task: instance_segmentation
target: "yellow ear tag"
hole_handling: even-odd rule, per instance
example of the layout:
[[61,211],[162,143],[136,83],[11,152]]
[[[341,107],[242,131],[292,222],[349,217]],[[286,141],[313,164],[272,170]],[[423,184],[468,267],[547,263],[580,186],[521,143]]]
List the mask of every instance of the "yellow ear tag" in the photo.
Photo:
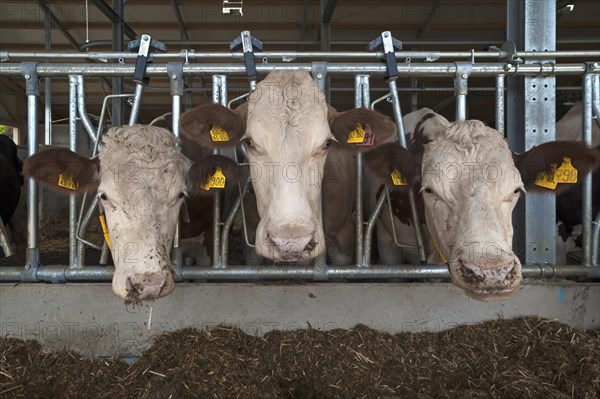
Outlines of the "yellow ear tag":
[[229,141],[229,138],[227,132],[220,127],[214,124],[210,131],[212,141],[219,142],[224,142]]
[[99,216],[99,218],[100,222],[104,237],[104,238],[110,250],[110,240],[106,223],[105,217],[103,214]]
[[539,173],[535,181],[535,185],[546,188],[554,190],[557,186],[557,182],[555,181],[555,177],[557,165],[554,163],[550,164],[551,168],[551,172],[543,172]]
[[201,186],[203,189],[208,191],[212,188],[217,188],[221,189],[225,187],[226,179],[225,175],[223,173],[221,168],[217,168],[216,172],[213,174],[203,186]]
[[361,124],[359,123],[358,122],[355,129],[349,133],[347,141],[347,143],[363,143],[365,139],[366,133]]
[[394,169],[392,173],[391,172],[391,177],[393,184],[393,185],[398,186],[408,185],[406,180],[397,169]]
[[563,162],[556,170],[554,177],[554,183],[577,183],[578,179],[578,170],[572,166],[570,157],[563,157]]
[[60,174],[58,178],[58,186],[69,189],[70,190],[76,191],[78,187],[79,183],[75,181],[74,182],[73,177],[67,176],[62,175],[64,174]]

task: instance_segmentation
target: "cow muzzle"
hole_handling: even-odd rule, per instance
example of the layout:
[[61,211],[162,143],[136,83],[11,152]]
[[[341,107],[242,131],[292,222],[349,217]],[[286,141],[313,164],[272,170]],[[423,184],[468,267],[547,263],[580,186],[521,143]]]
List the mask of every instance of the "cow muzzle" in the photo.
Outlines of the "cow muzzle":
[[465,262],[461,259],[451,263],[451,273],[453,282],[458,286],[464,289],[468,295],[476,299],[485,301],[498,300],[506,300],[513,296],[516,292],[522,280],[521,269],[521,265],[518,259],[516,257],[506,262],[498,263],[491,265],[487,264],[471,263]]
[[174,282],[171,273],[167,271],[163,271],[158,273],[138,273],[126,278],[126,297],[122,298],[128,303],[137,303],[144,300],[154,300],[165,296],[172,292],[174,288]]

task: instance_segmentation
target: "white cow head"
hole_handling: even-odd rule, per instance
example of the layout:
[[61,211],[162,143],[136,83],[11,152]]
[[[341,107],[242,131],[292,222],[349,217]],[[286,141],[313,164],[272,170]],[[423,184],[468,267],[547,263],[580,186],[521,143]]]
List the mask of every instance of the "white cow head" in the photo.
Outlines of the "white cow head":
[[104,135],[98,158],[90,160],[65,149],[57,148],[46,150],[35,154],[26,160],[23,174],[65,193],[89,192],[96,190],[101,206],[104,211],[115,269],[112,284],[114,293],[128,302],[135,302],[162,297],[174,290],[173,270],[170,260],[170,252],[180,208],[187,193],[203,195],[198,185],[204,183],[220,158],[211,158],[192,164],[176,146],[175,136],[167,130],[158,127],[138,125],[111,129]]
[[[322,224],[319,217],[323,169],[328,152],[338,146],[353,150],[360,150],[356,146],[346,145],[348,135],[359,124],[370,130],[378,142],[385,142],[379,135],[389,133],[389,129],[382,129],[383,125],[391,123],[387,117],[364,109],[358,109],[339,113],[327,105],[324,95],[306,71],[277,71],[271,73],[259,83],[246,104],[233,111],[214,104],[203,105],[183,115],[181,121],[181,133],[207,146],[242,143],[247,149],[250,163],[250,170],[260,218],[256,233],[256,250],[258,255],[278,261],[300,261],[315,258],[325,250],[325,242]],[[228,132],[228,141],[213,141],[209,131],[215,125]]]
[[[410,152],[395,144],[394,158],[399,170],[405,167],[406,158],[421,159],[420,187],[427,226],[436,247],[447,261],[453,282],[474,298],[482,300],[500,300],[509,298],[516,292],[522,279],[520,261],[512,250],[513,227],[512,222],[512,212],[521,194],[527,190],[547,190],[534,184],[539,174],[550,170],[552,163],[560,165],[565,157],[570,157],[573,165],[582,175],[590,171],[598,162],[598,154],[580,143],[564,142],[551,142],[536,147],[525,153],[516,155],[511,152],[502,134],[475,120],[451,123],[435,113],[428,113],[414,130],[414,141]],[[376,157],[381,150],[377,150],[369,157]]]

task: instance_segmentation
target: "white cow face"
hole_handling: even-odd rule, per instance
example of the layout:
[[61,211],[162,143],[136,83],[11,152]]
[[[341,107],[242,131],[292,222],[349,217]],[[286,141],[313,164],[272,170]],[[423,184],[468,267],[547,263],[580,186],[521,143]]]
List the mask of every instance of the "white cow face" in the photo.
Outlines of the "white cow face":
[[500,134],[477,121],[470,121],[462,124],[452,124],[437,135],[429,137],[432,141],[425,145],[422,163],[422,191],[427,225],[436,245],[447,259],[453,282],[474,297],[483,300],[507,298],[514,293],[521,281],[521,264],[511,248],[513,235],[512,212],[524,186],[506,142]]
[[[174,136],[169,132],[160,128],[147,127],[138,129],[124,128],[111,130],[104,138],[104,145],[100,154],[100,183],[97,194],[105,213],[111,244],[111,250],[115,266],[115,274],[113,278],[113,290],[121,298],[133,301],[162,297],[170,293],[174,287],[170,254],[176,224],[180,208],[186,194],[186,175],[191,164],[175,146]],[[153,145],[143,145],[144,141]]]
[[[247,147],[250,164],[250,170],[260,219],[256,233],[256,251],[260,256],[279,261],[301,261],[315,258],[325,250],[325,242],[322,224],[319,214],[322,192],[323,168],[328,151],[359,151],[369,147],[359,147],[354,144],[347,144],[349,134],[360,124],[373,133],[371,145],[383,143],[396,134],[395,126],[389,118],[375,112],[364,109],[355,109],[340,113],[326,104],[324,95],[306,71],[277,71],[271,73],[257,85],[248,102],[233,111],[215,104],[204,104],[182,115],[180,126],[183,135],[205,147],[230,146],[239,143]],[[227,132],[227,140],[213,140],[210,130],[216,126]]]
[[269,79],[262,81],[250,99],[248,106],[246,131],[242,139],[248,151],[252,177],[260,219],[256,234],[256,249],[258,255],[275,260],[294,261],[315,258],[325,249],[323,228],[319,218],[319,209],[321,198],[322,171],[329,148],[334,140],[327,121],[327,107],[322,93],[307,74],[271,74]]
[[230,161],[218,156],[210,156],[192,163],[175,147],[176,141],[172,133],[160,127],[138,125],[111,129],[104,136],[98,159],[91,160],[62,148],[54,148],[37,153],[26,160],[24,175],[35,179],[48,186],[64,193],[96,192],[105,215],[115,271],[112,282],[113,292],[127,302],[155,299],[168,295],[174,289],[173,270],[170,260],[170,252],[180,209],[188,190],[193,195],[208,195],[201,187],[218,166],[224,171],[230,171]]

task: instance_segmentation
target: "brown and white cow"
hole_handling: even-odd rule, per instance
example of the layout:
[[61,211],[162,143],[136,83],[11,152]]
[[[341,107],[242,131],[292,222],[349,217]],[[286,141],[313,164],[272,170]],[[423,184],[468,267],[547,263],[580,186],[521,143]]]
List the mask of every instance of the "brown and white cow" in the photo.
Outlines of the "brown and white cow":
[[34,154],[26,160],[23,174],[64,193],[96,192],[105,215],[115,269],[112,284],[114,293],[129,302],[161,298],[174,290],[173,271],[170,255],[176,225],[181,205],[187,195],[209,195],[210,191],[201,188],[219,166],[224,172],[231,169],[230,161],[217,156],[189,161],[176,146],[175,136],[169,131],[159,127],[138,125],[130,127],[111,128],[103,137],[97,158],[89,159],[62,148],[53,148]]
[[[580,143],[568,142],[552,142],[543,144],[521,154],[512,154],[502,134],[478,121],[448,123],[444,118],[432,112],[426,112],[413,130],[414,139],[409,152],[398,145],[390,145],[376,150],[366,156],[380,161],[370,163],[380,178],[388,182],[390,170],[397,169],[408,177],[415,171],[407,166],[407,160],[418,162],[420,179],[419,192],[431,241],[448,263],[453,282],[474,298],[482,300],[498,300],[510,298],[516,291],[522,279],[520,262],[512,250],[512,211],[521,194],[526,191],[539,190],[558,193],[569,185],[560,183],[555,192],[535,185],[536,180],[541,173],[549,172],[551,164],[561,165],[564,157],[568,157],[581,176],[596,168],[600,154]],[[406,198],[407,187],[402,187],[400,193]],[[379,230],[377,234],[390,234]]]
[[[184,114],[180,126],[183,135],[205,146],[244,144],[248,150],[250,169],[259,219],[256,229],[256,252],[260,256],[277,261],[295,262],[310,260],[322,254],[326,245],[331,264],[349,263],[354,255],[354,231],[351,217],[354,204],[353,152],[363,151],[386,141],[396,133],[388,127],[394,123],[386,116],[364,109],[355,109],[340,113],[327,105],[324,95],[306,71],[274,71],[260,82],[247,103],[232,111],[215,104],[202,105]],[[372,147],[358,147],[345,141],[349,133],[357,128],[357,123],[374,136]],[[228,133],[227,141],[215,141],[209,132],[215,125]],[[319,208],[323,196],[323,223],[319,216]],[[344,142],[338,142],[335,137],[344,137]]]

